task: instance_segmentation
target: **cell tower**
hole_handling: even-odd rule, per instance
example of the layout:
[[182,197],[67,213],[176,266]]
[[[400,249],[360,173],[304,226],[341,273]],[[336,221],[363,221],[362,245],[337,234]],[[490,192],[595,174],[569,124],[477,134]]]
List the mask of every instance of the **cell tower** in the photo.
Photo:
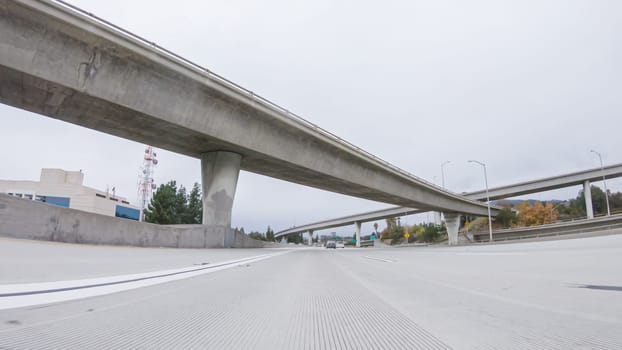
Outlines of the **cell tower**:
[[144,211],[147,207],[151,199],[153,191],[157,188],[153,178],[155,167],[158,163],[157,156],[152,146],[147,146],[144,152],[144,157],[143,164],[140,170],[138,185],[138,195],[139,205],[141,209],[141,219],[144,219]]

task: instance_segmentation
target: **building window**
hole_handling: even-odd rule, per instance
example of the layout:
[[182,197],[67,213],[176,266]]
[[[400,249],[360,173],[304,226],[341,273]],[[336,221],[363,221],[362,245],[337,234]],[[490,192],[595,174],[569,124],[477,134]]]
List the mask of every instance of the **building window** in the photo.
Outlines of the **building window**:
[[98,193],[95,194],[97,197],[106,198],[106,196]]
[[140,217],[140,211],[137,209],[130,208],[119,205],[116,205],[115,216],[117,217],[129,219],[139,221]]
[[114,201],[118,201],[118,199],[116,198],[111,198],[113,197],[109,198],[110,200]]
[[41,202],[59,206],[69,208],[70,202],[70,198],[68,197],[44,196],[46,195],[36,195],[35,200]]

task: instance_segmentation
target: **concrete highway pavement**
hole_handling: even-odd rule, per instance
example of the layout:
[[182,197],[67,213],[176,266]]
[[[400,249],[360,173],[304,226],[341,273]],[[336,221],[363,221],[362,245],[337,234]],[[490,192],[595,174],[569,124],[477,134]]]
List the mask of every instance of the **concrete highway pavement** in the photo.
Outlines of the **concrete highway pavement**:
[[[277,254],[267,259],[185,279],[93,297],[37,306],[0,310],[0,349],[98,349],[102,348],[153,349],[558,349],[620,349],[622,343],[622,234],[569,240],[478,246],[369,249],[183,250],[134,248],[136,259],[125,248],[76,246],[14,240],[9,243],[13,256],[0,255],[0,266],[25,264],[36,253],[36,267],[20,270],[21,277],[7,269],[2,270],[1,288],[26,281],[83,278],[90,269],[98,277],[180,267],[203,259],[213,264],[220,260],[246,258],[267,252]],[[47,276],[40,271],[61,269],[73,264],[83,267]],[[114,266],[97,270],[99,259]],[[56,255],[49,253],[56,249],[65,253]],[[47,264],[56,259],[56,266]]]

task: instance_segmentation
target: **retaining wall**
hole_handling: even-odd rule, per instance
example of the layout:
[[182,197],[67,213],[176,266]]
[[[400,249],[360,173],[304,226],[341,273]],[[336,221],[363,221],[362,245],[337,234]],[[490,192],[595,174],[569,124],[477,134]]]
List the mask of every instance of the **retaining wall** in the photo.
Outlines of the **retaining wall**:
[[225,247],[248,248],[257,248],[275,245],[271,243],[255,240],[242,233],[227,227],[219,226],[193,225],[158,225],[86,212],[13,197],[5,194],[0,194],[0,236],[28,239],[75,243],[154,247],[197,248],[221,248]]

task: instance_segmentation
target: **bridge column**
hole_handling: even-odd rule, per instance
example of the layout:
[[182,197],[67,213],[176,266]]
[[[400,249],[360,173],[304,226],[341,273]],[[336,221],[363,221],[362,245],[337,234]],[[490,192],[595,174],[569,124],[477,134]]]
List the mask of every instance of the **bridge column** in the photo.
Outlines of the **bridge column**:
[[361,227],[362,223],[360,222],[355,222],[356,234],[355,232],[356,246],[358,248],[360,248],[360,240],[361,234],[360,236],[361,231]]
[[313,230],[309,230],[308,232],[309,236],[309,244],[307,245],[311,246],[314,244],[312,243],[314,231]]
[[584,183],[584,193],[586,210],[587,218],[589,219],[593,219],[594,217],[592,200],[591,191],[590,181],[586,180]]
[[458,245],[458,234],[460,222],[460,213],[444,213],[445,222],[448,235],[448,245]]
[[217,151],[202,154],[201,159],[203,214],[202,221],[203,225],[211,225],[224,226],[228,228],[231,226],[231,212],[239,174],[242,156],[231,152]]

